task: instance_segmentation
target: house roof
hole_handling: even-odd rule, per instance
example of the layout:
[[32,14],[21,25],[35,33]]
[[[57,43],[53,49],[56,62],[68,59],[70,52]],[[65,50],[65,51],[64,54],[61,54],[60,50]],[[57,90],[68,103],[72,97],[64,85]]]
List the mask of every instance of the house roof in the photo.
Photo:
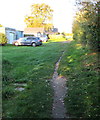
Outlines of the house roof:
[[32,34],[40,32],[43,33],[45,31],[44,28],[25,28],[24,30],[24,34]]

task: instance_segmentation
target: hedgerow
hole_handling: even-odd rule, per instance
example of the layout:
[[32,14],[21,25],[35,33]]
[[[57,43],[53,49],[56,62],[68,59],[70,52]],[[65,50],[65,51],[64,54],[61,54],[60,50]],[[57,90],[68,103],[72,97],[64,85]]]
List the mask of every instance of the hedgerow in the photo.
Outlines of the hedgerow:
[[79,4],[77,4],[78,8],[79,8],[75,16],[75,18],[73,22],[73,36],[74,40],[79,41],[82,45],[87,46],[93,51],[98,52],[100,50],[99,41],[100,37],[99,39],[100,34],[99,19],[100,13],[99,11],[100,1],[93,0],[93,1],[90,0],[90,2],[79,2]]

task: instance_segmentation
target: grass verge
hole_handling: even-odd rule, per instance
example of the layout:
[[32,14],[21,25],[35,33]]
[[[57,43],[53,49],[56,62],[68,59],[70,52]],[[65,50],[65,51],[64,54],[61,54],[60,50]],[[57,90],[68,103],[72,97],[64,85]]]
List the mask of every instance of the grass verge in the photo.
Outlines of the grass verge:
[[67,93],[65,100],[66,107],[70,116],[74,118],[77,117],[89,118],[89,117],[93,118],[98,117],[100,116],[100,112],[99,97],[100,97],[99,90],[99,74],[100,68],[99,70],[98,54],[96,53],[91,53],[88,49],[81,46],[82,45],[74,41],[69,44],[65,53],[61,61],[60,65],[59,70],[58,69],[59,74],[66,76],[68,78],[67,85],[68,88]]

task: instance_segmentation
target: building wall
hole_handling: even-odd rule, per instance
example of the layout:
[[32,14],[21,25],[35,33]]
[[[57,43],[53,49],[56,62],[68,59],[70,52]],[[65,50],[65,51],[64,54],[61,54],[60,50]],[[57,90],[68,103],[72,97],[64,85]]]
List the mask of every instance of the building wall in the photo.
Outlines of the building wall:
[[38,33],[32,32],[34,33],[26,33],[28,34],[24,33],[24,37],[29,36],[34,36],[39,37],[45,33],[43,33],[39,32],[41,33],[37,32]]
[[24,36],[23,33],[23,31],[19,31],[15,29],[6,27],[0,27],[0,32],[5,34],[8,40],[8,44],[12,44],[14,40],[16,40]]
[[15,29],[9,28],[6,27],[5,29],[7,38],[8,40],[8,44],[12,44],[15,39],[16,41],[16,35],[17,37],[16,30]]
[[16,31],[17,35],[16,34],[16,39],[18,39],[22,37],[24,37],[23,32],[24,31]]

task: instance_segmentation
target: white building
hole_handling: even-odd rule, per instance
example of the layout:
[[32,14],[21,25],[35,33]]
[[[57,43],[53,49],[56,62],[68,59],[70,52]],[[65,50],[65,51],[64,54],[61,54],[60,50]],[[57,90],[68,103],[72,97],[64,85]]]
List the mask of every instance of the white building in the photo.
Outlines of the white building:
[[12,44],[14,40],[19,39],[17,38],[23,37],[23,31],[19,31],[15,29],[7,27],[0,27],[0,32],[5,34],[8,40],[8,44]]

